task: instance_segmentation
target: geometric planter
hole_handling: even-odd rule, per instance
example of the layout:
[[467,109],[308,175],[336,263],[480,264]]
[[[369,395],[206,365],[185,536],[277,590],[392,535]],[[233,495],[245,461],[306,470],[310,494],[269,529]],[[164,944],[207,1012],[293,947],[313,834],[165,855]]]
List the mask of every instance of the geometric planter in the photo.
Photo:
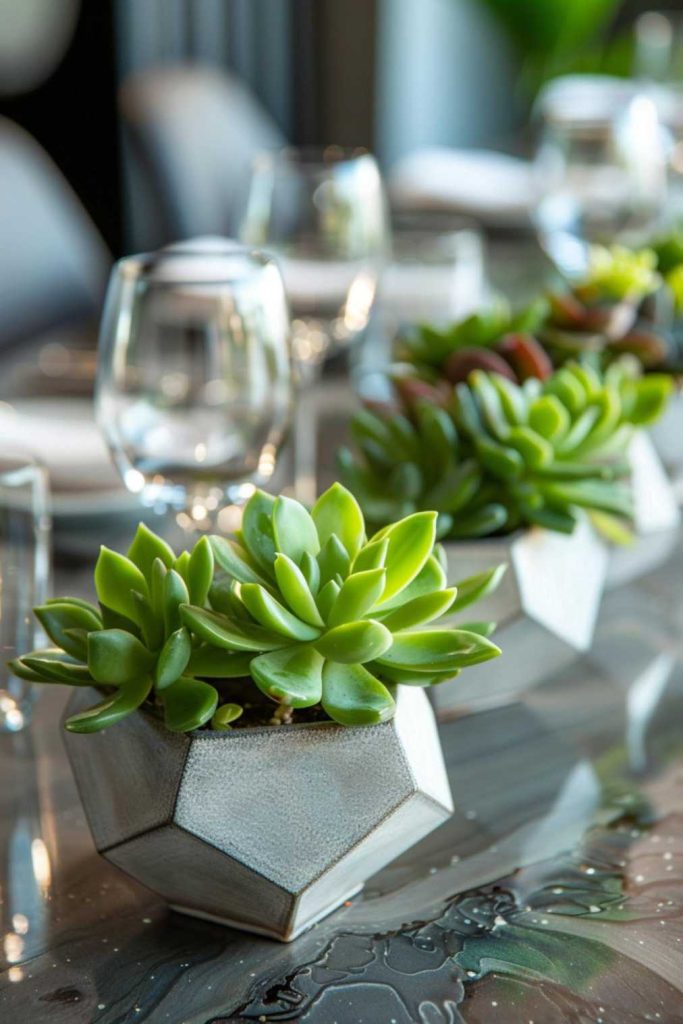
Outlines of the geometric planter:
[[662,462],[676,477],[683,468],[683,392],[679,384],[672,396],[662,416],[649,430],[655,448]]
[[609,545],[610,554],[606,583],[608,589],[629,582],[654,569],[664,562],[676,545],[681,517],[674,490],[649,434],[641,430],[634,435],[629,448],[628,457],[631,469],[630,480],[634,503],[633,543],[627,546]]
[[[110,729],[88,735],[65,733],[66,747],[96,847],[103,856],[160,895],[177,911],[289,941],[360,890],[368,878],[451,816],[452,803],[433,713],[422,689],[398,687],[395,718],[375,726],[345,727],[327,722],[176,734],[168,731],[154,714],[140,710]],[[97,695],[93,690],[76,690],[67,710],[68,716],[88,706]]]
[[471,667],[454,680],[431,687],[429,694],[439,719],[452,717],[469,708],[505,703],[571,662],[590,647],[602,596],[608,559],[607,547],[598,537],[586,518],[582,517],[571,536],[535,527],[506,537],[477,541],[446,543],[449,585],[501,562],[508,562],[508,568],[497,591],[476,604],[476,620],[493,620],[499,623],[492,639],[502,648],[503,656],[483,665]]

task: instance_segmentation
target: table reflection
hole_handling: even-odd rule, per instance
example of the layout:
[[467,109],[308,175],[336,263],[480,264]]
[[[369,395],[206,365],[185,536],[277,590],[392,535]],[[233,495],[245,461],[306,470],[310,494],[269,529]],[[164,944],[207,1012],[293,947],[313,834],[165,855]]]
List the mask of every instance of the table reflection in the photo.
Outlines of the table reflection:
[[[495,1010],[542,1022],[601,1019],[606,1024],[683,1019],[683,924],[682,920],[683,850],[680,809],[683,796],[683,668],[680,655],[682,541],[667,564],[640,581],[605,595],[593,649],[542,683],[498,706],[441,723],[441,733],[456,810],[451,820],[369,881],[363,894],[288,946],[174,915],[153,895],[95,855],[62,747],[58,724],[65,697],[57,687],[46,692],[27,733],[0,737],[3,972],[0,976],[0,1008],[20,1020],[108,1024],[131,1020],[200,1024],[254,1020],[445,1022],[501,1020]],[[70,585],[83,579],[67,568]]]

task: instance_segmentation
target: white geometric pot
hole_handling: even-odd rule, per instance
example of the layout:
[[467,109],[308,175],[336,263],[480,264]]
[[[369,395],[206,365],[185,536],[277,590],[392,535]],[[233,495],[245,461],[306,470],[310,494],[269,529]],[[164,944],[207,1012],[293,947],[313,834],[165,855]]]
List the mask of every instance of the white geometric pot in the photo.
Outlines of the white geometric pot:
[[666,467],[675,474],[683,469],[683,391],[679,386],[672,396],[661,418],[650,428],[649,432],[658,455]]
[[607,572],[606,587],[610,589],[636,579],[664,562],[676,545],[681,516],[674,490],[650,436],[642,430],[635,434],[629,448],[628,457],[631,467],[631,484],[634,502],[634,543],[627,546],[609,545],[610,554]]
[[486,664],[469,668],[454,680],[432,687],[430,695],[439,718],[447,718],[460,713],[467,708],[505,703],[561,668],[590,647],[602,596],[608,560],[608,550],[586,519],[581,518],[571,536],[535,527],[506,537],[479,541],[446,543],[449,583],[454,583],[500,562],[508,562],[508,568],[497,591],[475,605],[477,620],[494,620],[499,624],[493,638],[503,651],[502,656]]
[[[151,712],[139,711],[111,729],[90,735],[65,734],[65,743],[96,847],[104,857],[159,894],[178,911],[289,941],[361,889],[366,879],[446,820],[452,812],[452,801],[433,714],[424,691],[399,686],[394,720],[376,726],[346,727],[325,723],[236,729],[225,732],[202,730],[187,734],[170,733]],[[76,691],[66,711],[69,715],[93,702],[94,692]]]

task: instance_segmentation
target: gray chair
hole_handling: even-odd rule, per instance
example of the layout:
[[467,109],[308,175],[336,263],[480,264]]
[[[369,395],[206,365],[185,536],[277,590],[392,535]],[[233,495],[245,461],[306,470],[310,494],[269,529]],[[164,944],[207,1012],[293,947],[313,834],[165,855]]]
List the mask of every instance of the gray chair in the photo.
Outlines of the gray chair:
[[228,73],[209,67],[181,66],[134,74],[122,86],[119,99],[128,157],[131,163],[129,182],[134,193],[132,202],[134,245],[146,247],[201,235],[235,236],[238,230],[253,158],[260,150],[277,148],[287,144],[275,123],[245,86]]
[[10,120],[0,117],[0,350],[14,343],[46,334],[68,324],[81,324],[98,316],[111,264],[111,257],[95,226],[60,172],[39,144],[26,132]]

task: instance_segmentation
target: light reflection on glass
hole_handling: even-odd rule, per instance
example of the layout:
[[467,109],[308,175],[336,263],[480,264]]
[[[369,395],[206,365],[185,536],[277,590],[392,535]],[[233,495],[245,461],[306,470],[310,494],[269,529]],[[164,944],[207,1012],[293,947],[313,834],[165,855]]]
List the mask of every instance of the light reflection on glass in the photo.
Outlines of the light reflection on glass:
[[48,894],[49,889],[51,882],[51,868],[50,859],[46,844],[42,838],[37,837],[32,840],[31,847],[31,858],[34,876],[44,896]]

